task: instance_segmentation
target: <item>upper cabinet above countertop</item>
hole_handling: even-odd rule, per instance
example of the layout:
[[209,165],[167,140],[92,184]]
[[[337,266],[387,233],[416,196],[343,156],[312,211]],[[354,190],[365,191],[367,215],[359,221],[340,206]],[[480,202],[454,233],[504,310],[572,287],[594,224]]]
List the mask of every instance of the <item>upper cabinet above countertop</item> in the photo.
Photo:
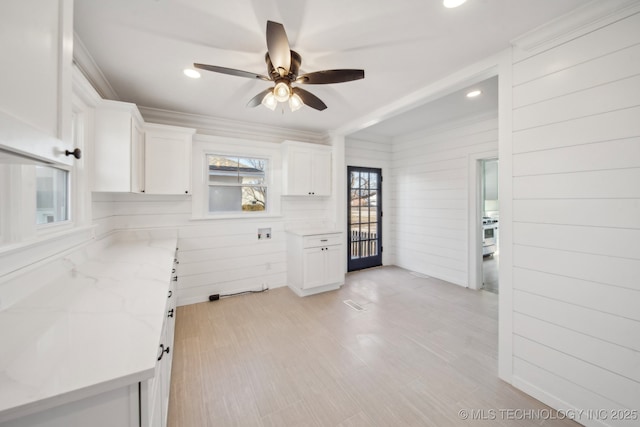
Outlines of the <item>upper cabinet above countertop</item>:
[[144,191],[144,165],[143,161],[144,149],[144,137],[143,120],[136,105],[129,103],[103,100],[95,110],[94,129],[94,163],[92,168],[93,174],[93,191],[106,192],[134,192],[139,193]]
[[93,184],[93,192],[129,192],[151,194],[179,195],[191,194],[191,160],[192,140],[196,129],[145,123],[135,104],[104,100],[95,109]]
[[283,190],[282,195],[289,196],[330,196],[332,185],[332,147],[315,144],[292,141],[284,141],[282,145],[283,173]]
[[195,129],[156,124],[145,124],[144,175],[144,192],[148,194],[191,194],[191,164],[192,142]]
[[26,1],[0,1],[0,89],[0,149],[4,149],[30,157],[61,164],[72,164],[73,157],[64,155],[66,150],[72,151],[71,88],[73,33],[73,0],[30,0]]

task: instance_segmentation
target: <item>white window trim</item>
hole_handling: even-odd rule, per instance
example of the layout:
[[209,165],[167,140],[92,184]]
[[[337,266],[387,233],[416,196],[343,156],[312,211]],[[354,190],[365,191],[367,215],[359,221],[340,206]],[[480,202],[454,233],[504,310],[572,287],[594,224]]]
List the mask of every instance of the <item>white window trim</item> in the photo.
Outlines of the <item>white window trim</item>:
[[[192,181],[194,185],[192,197],[192,221],[199,221],[229,219],[246,219],[277,218],[281,217],[280,205],[281,187],[281,165],[280,144],[196,134],[194,141],[192,164],[200,166],[193,168]],[[236,156],[242,158],[259,158],[267,161],[266,185],[267,189],[266,211],[257,211],[209,213],[208,208],[208,190],[209,189],[207,155]]]

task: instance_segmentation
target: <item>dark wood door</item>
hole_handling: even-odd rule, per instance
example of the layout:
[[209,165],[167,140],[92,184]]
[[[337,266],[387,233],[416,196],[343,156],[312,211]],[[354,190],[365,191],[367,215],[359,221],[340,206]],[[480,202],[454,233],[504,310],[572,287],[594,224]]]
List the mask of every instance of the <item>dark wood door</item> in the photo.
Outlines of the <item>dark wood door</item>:
[[382,265],[382,177],[381,169],[348,166],[348,215],[348,272]]

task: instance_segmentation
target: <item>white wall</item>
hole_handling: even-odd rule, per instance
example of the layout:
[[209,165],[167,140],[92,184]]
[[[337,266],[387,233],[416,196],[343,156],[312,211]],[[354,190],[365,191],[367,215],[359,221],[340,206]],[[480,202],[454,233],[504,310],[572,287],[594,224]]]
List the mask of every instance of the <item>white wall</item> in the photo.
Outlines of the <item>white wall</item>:
[[420,134],[394,139],[391,168],[392,188],[391,192],[393,248],[396,264],[404,268],[448,281],[463,286],[468,286],[469,169],[469,157],[484,152],[488,158],[496,156],[498,145],[498,123],[496,114],[490,116],[449,125],[445,128],[426,131]]
[[[638,410],[640,399],[640,26],[639,13],[532,54],[518,49],[514,50],[513,81],[513,201],[513,270],[507,273],[513,279],[513,384],[554,407],[590,410],[627,408]],[[609,416],[606,420],[580,418],[585,425],[634,425],[639,421],[618,421]]]
[[[381,169],[383,178],[382,187],[382,208],[383,212],[382,231],[382,242],[383,246],[382,261],[383,265],[389,265],[394,263],[393,246],[391,228],[391,213],[392,209],[391,204],[392,180],[390,170],[392,149],[391,148],[391,139],[386,140],[383,138],[372,136],[366,139],[349,137],[345,138],[345,152],[346,166],[355,166]],[[345,170],[340,172],[346,177],[347,171]],[[345,199],[348,191],[344,189]],[[348,208],[344,205],[345,210]]]
[[[286,228],[305,225],[309,226],[327,224],[335,207],[330,198],[281,197],[281,149],[280,144],[198,134],[194,137],[193,180],[193,195],[164,196],[128,193],[93,193],[93,214],[98,238],[114,230],[129,229],[164,228],[177,229],[179,253],[178,280],[178,301],[180,305],[204,301],[212,294],[226,294],[245,291],[286,286]],[[205,152],[225,154],[254,155],[269,158],[272,179],[268,191],[273,196],[270,202],[271,215],[266,217],[214,219],[194,219],[202,205],[193,201],[203,195],[197,179],[203,174],[196,168],[203,163]],[[267,240],[257,240],[258,228],[272,228],[272,238]]]

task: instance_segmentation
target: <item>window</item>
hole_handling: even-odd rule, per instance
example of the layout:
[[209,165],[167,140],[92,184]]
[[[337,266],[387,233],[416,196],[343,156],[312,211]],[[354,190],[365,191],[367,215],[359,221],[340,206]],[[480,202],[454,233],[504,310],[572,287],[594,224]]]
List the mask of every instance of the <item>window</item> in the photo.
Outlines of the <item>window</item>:
[[36,224],[44,224],[65,221],[69,220],[69,192],[68,171],[48,166],[35,166],[36,182]]
[[208,191],[208,213],[263,212],[267,210],[267,174],[268,163],[266,159],[219,155],[207,155]]

